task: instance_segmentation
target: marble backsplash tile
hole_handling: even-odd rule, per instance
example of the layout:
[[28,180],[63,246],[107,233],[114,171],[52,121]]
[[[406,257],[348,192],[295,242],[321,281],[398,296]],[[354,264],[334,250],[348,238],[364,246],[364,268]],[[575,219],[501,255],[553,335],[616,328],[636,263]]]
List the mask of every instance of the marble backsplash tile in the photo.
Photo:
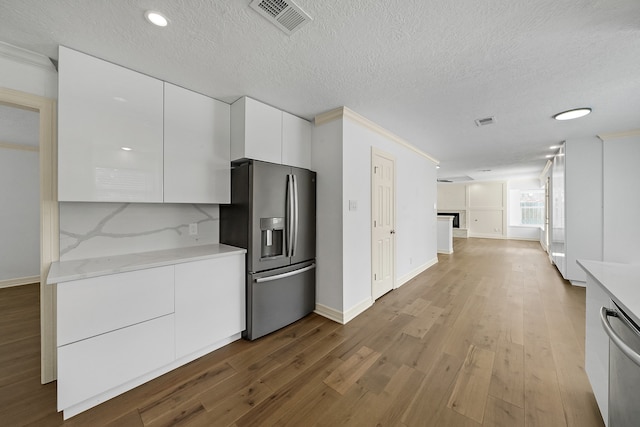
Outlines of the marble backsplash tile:
[[[219,243],[219,205],[169,204],[116,203],[87,203],[65,202],[60,204],[60,260],[71,260],[159,250],[215,243]],[[189,235],[190,223],[198,223],[198,235]]]

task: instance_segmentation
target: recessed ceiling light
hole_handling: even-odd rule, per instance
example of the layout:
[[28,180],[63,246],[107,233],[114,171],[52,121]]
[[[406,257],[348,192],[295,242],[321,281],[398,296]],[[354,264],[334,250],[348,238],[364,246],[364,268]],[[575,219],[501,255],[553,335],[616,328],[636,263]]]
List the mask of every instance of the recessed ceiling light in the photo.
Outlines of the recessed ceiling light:
[[436,169],[440,169],[440,166],[438,165],[436,165]]
[[155,25],[160,27],[164,27],[168,25],[168,19],[162,14],[158,12],[154,11],[149,11],[145,12],[145,18],[151,23]]
[[550,146],[549,149],[556,150],[554,149],[558,149],[561,147],[557,145],[552,145],[554,146]]
[[124,147],[121,147],[122,150],[127,151],[132,151],[132,148],[123,146]]
[[547,158],[552,158],[555,156],[553,154],[549,154],[549,155],[544,156]]
[[591,108],[577,108],[579,109],[574,109],[559,113],[553,116],[554,119],[559,120],[569,120],[579,118],[587,115],[592,112]]

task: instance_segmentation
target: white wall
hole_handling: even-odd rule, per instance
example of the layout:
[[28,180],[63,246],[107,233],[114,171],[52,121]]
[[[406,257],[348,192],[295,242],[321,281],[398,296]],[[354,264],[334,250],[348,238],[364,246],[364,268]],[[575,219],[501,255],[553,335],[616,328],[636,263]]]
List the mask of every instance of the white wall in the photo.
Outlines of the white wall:
[[598,261],[602,260],[603,233],[603,212],[602,208],[603,192],[603,172],[602,141],[596,137],[571,140],[565,141],[565,223],[566,279],[575,282],[586,282],[586,272],[575,262],[579,259],[594,260]]
[[0,198],[2,206],[0,210],[0,234],[2,238],[0,242],[0,281],[15,281],[20,284],[25,281],[20,279],[38,277],[40,273],[40,221],[39,216],[40,212],[39,177],[39,157],[38,152],[0,148]]
[[[375,147],[396,157],[396,267],[395,276],[396,284],[416,270],[427,268],[437,262],[437,239],[435,203],[437,197],[435,164],[427,158],[421,156],[388,138],[360,124],[347,119],[344,123],[344,178],[343,187],[344,239],[343,243],[344,257],[344,282],[345,286],[344,307],[348,309],[358,305],[371,297],[371,148]],[[349,211],[349,200],[358,200],[358,211]]]
[[[507,211],[509,217],[516,211],[520,209],[520,200],[512,197],[511,190],[519,190],[540,189],[540,181],[537,179],[523,179],[521,180],[508,180],[507,185],[508,210]],[[509,218],[507,218],[507,235],[509,239],[534,240],[539,242],[541,227],[536,227],[514,226],[509,225]]]
[[[493,238],[507,238],[507,230],[506,181],[487,181],[485,182],[451,183],[441,183],[437,185],[438,196],[438,212],[461,212],[460,219],[460,227],[469,229],[468,237]],[[464,202],[464,206],[459,205]]]
[[[434,162],[397,142],[389,135],[380,132],[376,125],[369,126],[348,116],[341,116],[313,128],[312,157],[313,168],[318,172],[317,251],[317,307],[320,314],[331,315],[337,320],[348,321],[372,303],[371,284],[371,157],[372,147],[393,155],[396,160],[396,259],[395,282],[397,287],[437,262],[437,252],[436,213],[434,208],[436,200],[436,171]],[[349,200],[357,202],[357,209],[349,210]]]
[[604,215],[603,240],[603,261],[629,263],[640,263],[640,193],[639,189],[640,185],[640,135],[635,135],[622,138],[606,139],[603,144]]
[[316,261],[316,299],[317,303],[340,312],[343,312],[343,286],[342,269],[343,263],[342,232],[343,228],[342,201],[343,164],[342,157],[342,120],[336,120],[326,124],[312,128],[312,169],[317,172],[317,231],[316,240],[317,244]]
[[[40,275],[40,232],[39,157],[38,152],[7,149],[0,148],[0,197],[2,201],[0,212],[0,232],[3,237],[0,246],[0,282],[0,286],[25,283],[24,278],[29,279]],[[57,97],[57,72],[47,57],[0,42],[0,87],[51,98]],[[39,146],[39,118],[37,113],[25,112],[25,115],[35,116],[22,122],[23,126],[36,127],[28,131],[35,137],[27,144],[35,147]],[[0,132],[0,142],[21,144],[25,141],[15,141],[6,135],[13,123],[2,123],[3,128]]]

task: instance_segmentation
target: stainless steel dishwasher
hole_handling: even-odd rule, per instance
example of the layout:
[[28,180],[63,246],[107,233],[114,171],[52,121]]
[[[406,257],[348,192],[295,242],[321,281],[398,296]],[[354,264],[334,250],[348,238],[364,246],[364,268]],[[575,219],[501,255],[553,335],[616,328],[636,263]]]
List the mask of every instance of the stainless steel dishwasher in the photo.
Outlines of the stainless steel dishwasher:
[[640,422],[640,404],[638,396],[640,396],[640,328],[626,314],[619,306],[614,303],[615,309],[601,308],[601,319],[603,327],[610,339],[609,352],[609,420],[608,427],[637,427]]

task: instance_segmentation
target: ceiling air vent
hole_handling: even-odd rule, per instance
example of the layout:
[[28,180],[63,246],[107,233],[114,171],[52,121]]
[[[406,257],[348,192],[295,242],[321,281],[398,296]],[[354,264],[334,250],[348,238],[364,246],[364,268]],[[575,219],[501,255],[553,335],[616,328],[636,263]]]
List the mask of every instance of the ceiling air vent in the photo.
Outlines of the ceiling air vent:
[[493,117],[489,117],[480,119],[476,119],[475,122],[478,127],[494,124],[496,120],[495,121],[495,117],[491,116]]
[[250,4],[251,7],[279,28],[288,35],[292,34],[313,19],[309,15],[304,12],[301,8],[290,0],[253,0]]

